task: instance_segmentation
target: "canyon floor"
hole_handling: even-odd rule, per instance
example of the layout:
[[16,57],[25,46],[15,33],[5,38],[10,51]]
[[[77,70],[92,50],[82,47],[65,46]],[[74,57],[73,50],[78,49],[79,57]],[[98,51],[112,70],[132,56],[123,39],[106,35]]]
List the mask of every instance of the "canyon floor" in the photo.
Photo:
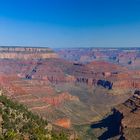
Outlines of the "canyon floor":
[[[54,51],[48,48],[8,47],[0,47],[0,86],[6,96],[14,101],[16,101],[28,107],[29,110],[48,120],[51,123],[55,125],[72,131],[82,139],[87,140],[97,139],[101,140],[112,139],[123,139],[127,138],[128,133],[122,134],[124,129],[120,129],[123,127],[122,120],[125,111],[121,111],[122,109],[127,110],[125,107],[121,107],[124,103],[132,97],[136,90],[140,89],[140,61],[139,48],[129,49],[110,49],[99,49],[95,48],[85,49],[58,49]],[[140,124],[134,128],[138,131]]]

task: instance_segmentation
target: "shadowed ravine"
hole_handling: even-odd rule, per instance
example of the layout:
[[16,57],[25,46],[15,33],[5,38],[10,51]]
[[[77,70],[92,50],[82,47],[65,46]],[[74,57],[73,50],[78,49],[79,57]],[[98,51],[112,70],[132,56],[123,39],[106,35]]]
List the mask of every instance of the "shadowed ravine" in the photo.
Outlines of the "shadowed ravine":
[[[106,140],[113,137],[117,136],[121,134],[121,120],[123,117],[123,116],[120,112],[115,109],[112,110],[113,113],[104,119],[99,122],[95,124],[92,124],[91,127],[92,129],[99,128],[107,128],[107,132],[106,130],[102,135],[97,138],[100,140]],[[120,139],[121,140],[123,140],[122,136]]]

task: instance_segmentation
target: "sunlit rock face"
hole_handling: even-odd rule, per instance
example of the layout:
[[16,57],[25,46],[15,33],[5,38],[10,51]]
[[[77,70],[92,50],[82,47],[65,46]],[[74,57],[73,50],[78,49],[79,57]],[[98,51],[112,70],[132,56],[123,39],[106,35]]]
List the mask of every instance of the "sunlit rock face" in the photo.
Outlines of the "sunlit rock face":
[[35,48],[31,47],[0,47],[0,58],[3,59],[26,59],[24,60],[29,59],[35,59],[44,58],[42,59],[51,58],[58,58],[58,55],[55,53],[49,48],[37,48],[33,47]]
[[[128,91],[140,87],[140,74],[139,70],[131,70],[127,67],[123,65],[117,63],[104,60],[96,60],[94,56],[93,61],[85,63],[72,61],[68,61],[59,57],[55,52],[48,48],[41,48],[19,47],[0,47],[0,86],[5,90],[5,95],[14,100],[26,105],[30,110],[40,115],[45,118],[52,123],[59,126],[70,129],[75,125],[88,124],[99,119],[109,111],[113,106],[121,103],[125,101],[129,97]],[[89,55],[85,50],[84,55]],[[101,56],[105,58],[104,54]],[[97,51],[98,57],[101,52],[99,54]],[[88,58],[82,56],[86,59]]]
[[139,140],[140,136],[140,116],[139,118],[140,114],[140,92],[139,90],[135,90],[133,96],[132,96],[122,104],[116,107],[117,108],[119,112],[123,114],[123,117],[121,121],[121,129],[123,137],[128,140]]

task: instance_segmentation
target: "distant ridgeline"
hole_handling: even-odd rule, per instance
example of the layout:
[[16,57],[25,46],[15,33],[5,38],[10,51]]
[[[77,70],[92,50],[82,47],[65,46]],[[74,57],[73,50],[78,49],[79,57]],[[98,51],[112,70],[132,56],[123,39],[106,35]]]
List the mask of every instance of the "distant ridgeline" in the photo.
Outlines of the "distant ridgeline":
[[19,47],[21,46],[17,47],[3,46],[0,46],[0,59],[33,59],[44,58],[42,59],[49,58],[58,58],[58,56],[54,51],[49,48],[45,47]]

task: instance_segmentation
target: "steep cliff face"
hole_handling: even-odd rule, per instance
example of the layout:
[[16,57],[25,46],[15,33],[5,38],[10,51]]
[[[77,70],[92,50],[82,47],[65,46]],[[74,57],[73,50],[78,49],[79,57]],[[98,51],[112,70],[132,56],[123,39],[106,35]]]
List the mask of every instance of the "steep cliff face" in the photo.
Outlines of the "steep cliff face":
[[[46,118],[51,122],[54,123],[56,119],[58,119],[62,117],[65,117],[67,113],[67,111],[61,111],[61,107],[66,106],[63,104],[68,103],[71,105],[72,105],[75,103],[80,103],[80,101],[78,97],[70,94],[69,92],[57,92],[53,86],[52,88],[51,82],[45,79],[46,80],[32,80],[22,79],[19,77],[15,75],[6,75],[2,74],[4,75],[0,75],[0,87],[2,87],[4,91],[7,91],[4,94],[13,100],[17,101],[27,106],[32,111],[38,113],[42,116]],[[69,128],[71,123],[69,120],[65,120],[64,118],[64,121],[58,121],[58,125],[62,127]],[[58,115],[57,111],[61,113]]]
[[42,101],[46,102],[52,105],[57,106],[60,104],[61,104],[66,101],[77,101],[78,103],[79,99],[79,98],[75,96],[73,96],[68,93],[62,93],[57,96],[51,97],[49,97],[43,98]]
[[139,80],[135,79],[131,79],[127,80],[129,79],[124,80],[122,79],[123,80],[119,80],[115,82],[114,81],[113,87],[116,88],[123,88],[121,89],[125,88],[130,89],[140,88],[140,84]]
[[[37,113],[51,122],[56,125],[66,128],[71,129],[75,124],[82,125],[80,124],[90,123],[97,120],[114,106],[123,102],[131,95],[124,94],[119,90],[128,89],[132,90],[136,88],[140,88],[140,74],[139,70],[131,70],[125,67],[112,62],[108,62],[100,60],[87,63],[75,62],[71,62],[58,58],[56,54],[47,48],[2,48],[0,51],[0,84],[6,92],[5,96],[6,95],[12,99],[26,105],[30,110]],[[94,53],[98,58],[103,57],[107,57],[98,52]],[[109,132],[112,132],[112,127],[109,121]],[[86,55],[82,59],[82,61],[86,61],[83,59],[90,59],[91,55],[87,58]],[[118,90],[117,95],[110,94],[108,93],[113,93]],[[117,134],[119,134],[120,127],[117,127]],[[118,117],[122,115],[117,112],[114,113],[119,115],[116,116]],[[125,126],[126,122],[125,121],[121,123]],[[113,118],[112,122],[117,118],[111,117]],[[116,123],[118,124],[121,122],[120,121]],[[104,127],[104,121],[103,124]]]
[[[9,73],[13,74],[17,73],[17,74],[20,78],[45,80],[54,84],[65,83],[74,83],[85,84],[91,87],[96,86],[98,81],[101,80],[106,80],[113,84],[112,88],[121,88],[126,87],[128,88],[139,87],[139,82],[135,81],[135,80],[130,78],[132,74],[128,73],[126,68],[119,66],[115,64],[103,61],[95,61],[85,65],[84,64],[76,63],[71,63],[57,58],[58,56],[51,49],[47,48],[41,48],[19,47],[0,47],[0,59],[1,57],[0,64],[0,71],[4,73]],[[44,60],[48,58],[53,60],[48,61]],[[129,78],[129,82],[127,82],[128,80],[128,76]],[[32,59],[36,59],[35,61]]]
[[123,114],[123,117],[121,123],[122,131],[121,129],[122,133],[122,136],[127,140],[139,140],[140,136],[140,116],[139,118],[140,114],[140,91],[137,90],[133,93],[135,94],[131,97],[125,102],[117,107],[117,110]]
[[[140,100],[140,91],[138,90],[136,90],[132,96],[122,103],[118,105],[114,108],[112,109],[111,113],[100,121],[92,125],[91,126],[91,127],[97,136],[99,140],[104,140],[108,139],[115,140],[139,140],[140,138]],[[106,128],[104,131],[99,133],[99,130],[96,128]]]
[[40,48],[24,47],[0,47],[0,59],[26,59],[24,60],[29,59],[38,59],[43,58],[41,59],[52,58],[58,58],[58,55],[51,50],[52,49],[46,48]]
[[[139,79],[140,76],[139,71],[132,71],[118,65],[102,61],[95,61],[88,64],[87,65],[78,63],[70,63],[58,58],[41,59],[34,60],[30,59],[33,57],[29,57],[31,58],[26,60],[24,58],[20,59],[0,59],[0,73],[3,73],[16,75],[21,78],[25,78],[29,80],[44,80],[53,84],[68,83],[76,84],[74,83],[89,85],[87,86],[93,87],[99,85],[96,83],[100,80],[104,81],[102,80],[108,81],[113,84],[111,89],[116,89],[121,88],[119,89],[129,88],[127,89],[134,88],[140,88]],[[16,51],[16,55],[19,55]]]
[[[51,97],[49,94],[47,98],[47,96],[45,97],[40,98],[28,99],[21,99],[20,102],[23,103],[40,102],[43,102],[50,105],[57,107],[67,101],[69,102],[72,101],[77,101],[78,103],[79,99],[79,98],[75,96],[73,96],[68,93],[60,93],[57,95],[52,95]],[[40,108],[38,107],[34,107],[30,109],[41,109],[41,106]]]

